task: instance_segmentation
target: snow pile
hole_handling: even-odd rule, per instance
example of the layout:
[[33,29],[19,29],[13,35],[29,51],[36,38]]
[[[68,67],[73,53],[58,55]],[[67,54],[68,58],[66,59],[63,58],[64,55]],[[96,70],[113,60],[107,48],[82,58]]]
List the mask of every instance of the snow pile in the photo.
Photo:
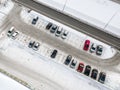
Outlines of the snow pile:
[[6,76],[0,73],[0,90],[30,90],[17,82]]

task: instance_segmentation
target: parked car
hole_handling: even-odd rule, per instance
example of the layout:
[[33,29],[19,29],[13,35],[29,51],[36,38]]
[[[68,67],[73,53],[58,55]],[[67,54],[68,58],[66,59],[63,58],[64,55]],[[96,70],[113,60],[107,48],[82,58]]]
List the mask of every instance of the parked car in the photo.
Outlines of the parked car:
[[78,72],[82,72],[84,68],[84,64],[83,63],[79,63],[77,70]]
[[65,65],[69,65],[71,61],[72,57],[71,55],[68,55],[64,63]]
[[61,37],[62,39],[66,39],[69,33],[66,29],[62,34]]
[[16,38],[18,34],[18,32],[14,31],[16,32],[13,32],[11,36],[12,36],[12,39],[16,39]]
[[102,72],[100,72],[98,80],[99,82],[104,84],[106,77],[106,73]]
[[86,65],[86,67],[84,73],[87,77],[88,76],[90,75],[91,67],[90,65]]
[[52,27],[53,24],[50,22],[49,22],[46,27],[47,31],[48,30]]
[[35,17],[34,19],[33,17],[32,24],[35,25],[36,24],[39,18],[40,17]]
[[34,46],[35,42],[36,41],[30,41],[28,45],[29,48],[32,48]]
[[102,45],[98,45],[97,48],[96,54],[98,55],[102,55],[103,50],[103,46]]
[[77,61],[73,59],[70,65],[71,68],[75,68],[75,67],[77,63]]
[[51,58],[55,58],[58,52],[57,50],[53,50],[52,55],[51,53]]
[[33,50],[37,51],[39,49],[40,43],[39,42],[35,42],[32,48],[33,48]]
[[8,30],[7,35],[8,37],[12,36],[13,32],[15,31],[14,28],[15,27],[12,27]]
[[59,29],[61,28],[57,29],[56,33],[55,34],[56,36],[60,36],[62,32],[63,29]]
[[93,43],[91,46],[90,51],[92,53],[96,52],[97,44]]
[[92,71],[91,78],[95,79],[96,80],[98,72],[98,70],[97,69],[93,69]]
[[56,31],[56,29],[57,31],[59,27],[56,25],[52,25],[50,29],[51,34],[52,33],[55,33]]
[[90,44],[90,40],[86,40],[84,44],[84,48],[82,48],[86,51],[88,51]]

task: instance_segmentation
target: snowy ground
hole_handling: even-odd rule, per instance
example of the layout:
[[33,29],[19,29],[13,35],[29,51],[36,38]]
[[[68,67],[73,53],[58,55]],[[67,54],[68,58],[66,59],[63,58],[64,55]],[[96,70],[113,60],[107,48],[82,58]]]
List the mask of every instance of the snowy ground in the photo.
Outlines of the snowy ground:
[[[39,53],[32,50],[31,50],[24,45],[24,43],[20,43],[17,41],[15,41],[7,37],[6,40],[3,36],[3,38],[1,38],[0,52],[4,55],[9,58],[16,63],[18,63],[23,66],[32,70],[42,75],[47,78],[48,78],[66,89],[63,90],[78,90],[82,88],[82,90],[88,90],[88,87],[91,90],[113,90],[111,89],[110,89],[106,86],[101,84],[94,80],[93,80],[86,76],[82,74],[77,73],[74,71],[65,67],[64,68],[62,64],[59,64],[55,62],[53,62],[53,60],[43,56]],[[14,55],[15,54],[17,55]]]
[[30,90],[17,82],[6,76],[0,73],[0,90]]
[[7,16],[10,12],[14,6],[14,4],[11,0],[7,0],[9,1],[5,4],[0,4],[0,27],[4,21],[5,20]]
[[[19,36],[14,40],[9,38],[6,36],[6,32],[3,32],[0,36],[0,40],[1,44],[0,45],[0,53],[14,61],[15,63],[19,63],[19,64],[36,72],[36,73],[40,73],[42,75],[46,77],[63,87],[65,87],[65,90],[78,90],[82,88],[82,90],[88,90],[88,88],[91,90],[119,90],[119,81],[120,79],[118,79],[120,76],[115,73],[110,72],[106,71],[107,75],[106,81],[104,85],[84,75],[77,72],[76,71],[69,68],[65,67],[62,60],[64,59],[64,56],[61,55],[68,55],[59,50],[58,57],[57,55],[56,59],[51,59],[50,57],[51,51],[52,51],[54,47],[47,45],[44,43],[40,42],[41,45],[39,51],[35,51],[29,48],[28,47],[28,42],[31,40],[35,40],[34,38],[30,38],[30,37],[25,35],[20,32],[19,31]],[[116,77],[112,76],[114,75],[118,76]],[[114,84],[111,82],[114,81]],[[85,86],[87,87],[82,87]],[[16,59],[17,57],[17,61]],[[14,55],[15,54],[17,55]]]
[[[102,45],[104,48],[103,54],[100,56],[98,56],[94,53],[91,54],[88,49],[87,53],[88,53],[96,57],[103,59],[108,59],[114,57],[115,53],[116,55],[116,50],[114,49],[110,46],[101,42],[90,37],[84,34],[70,28],[51,19],[44,16],[33,11],[32,11],[29,13],[27,13],[27,9],[25,8],[24,8],[21,13],[21,17],[23,21],[27,23],[27,24],[31,25],[33,24],[31,24],[32,20],[35,16],[39,16],[39,19],[37,23],[35,24],[37,25],[33,25],[33,26],[44,32],[45,32],[51,36],[56,38],[60,40],[61,41],[73,46],[74,47],[80,50],[84,51],[83,49],[85,40],[87,40],[87,39],[91,41],[91,45],[93,43],[96,43],[98,45]],[[53,34],[52,34],[47,30],[45,30],[45,26],[49,23],[47,22],[51,22],[59,26],[61,27],[59,28],[63,28],[68,31],[69,31],[68,37],[64,40],[59,37],[57,37]]]

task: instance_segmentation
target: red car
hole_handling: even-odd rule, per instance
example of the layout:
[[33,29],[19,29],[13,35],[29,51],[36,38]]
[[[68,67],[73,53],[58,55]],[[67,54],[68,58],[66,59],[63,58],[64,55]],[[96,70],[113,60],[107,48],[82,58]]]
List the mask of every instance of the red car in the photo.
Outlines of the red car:
[[84,67],[84,64],[83,63],[79,63],[79,65],[77,69],[78,72],[82,72]]
[[88,51],[90,44],[90,40],[86,40],[84,44],[84,48],[82,48],[86,51]]

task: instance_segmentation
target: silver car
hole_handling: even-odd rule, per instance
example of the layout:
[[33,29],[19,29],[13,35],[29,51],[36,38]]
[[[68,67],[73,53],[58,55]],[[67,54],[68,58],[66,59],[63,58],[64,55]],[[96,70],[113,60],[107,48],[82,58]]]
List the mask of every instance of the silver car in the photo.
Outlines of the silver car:
[[33,50],[37,51],[39,49],[40,43],[39,42],[35,42],[32,48],[33,48]]
[[69,32],[65,30],[62,34],[61,37],[62,39],[66,39],[68,35]]
[[75,67],[77,63],[77,61],[73,59],[70,65],[71,68],[75,68]]
[[90,51],[91,53],[95,53],[96,51],[97,46],[94,42],[91,46]]

